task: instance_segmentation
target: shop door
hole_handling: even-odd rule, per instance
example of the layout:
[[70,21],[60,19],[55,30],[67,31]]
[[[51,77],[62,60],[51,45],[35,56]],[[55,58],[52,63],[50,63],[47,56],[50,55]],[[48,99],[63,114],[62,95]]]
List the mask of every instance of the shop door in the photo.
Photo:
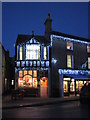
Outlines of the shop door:
[[48,78],[44,77],[40,79],[40,96],[43,97],[48,97]]

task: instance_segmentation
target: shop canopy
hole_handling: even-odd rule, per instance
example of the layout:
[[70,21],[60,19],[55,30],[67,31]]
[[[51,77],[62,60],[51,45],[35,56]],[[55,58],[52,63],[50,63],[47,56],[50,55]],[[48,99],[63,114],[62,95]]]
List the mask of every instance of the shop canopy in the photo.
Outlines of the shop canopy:
[[85,79],[90,80],[90,75],[81,75],[69,74],[65,74],[66,77],[69,77],[75,79]]

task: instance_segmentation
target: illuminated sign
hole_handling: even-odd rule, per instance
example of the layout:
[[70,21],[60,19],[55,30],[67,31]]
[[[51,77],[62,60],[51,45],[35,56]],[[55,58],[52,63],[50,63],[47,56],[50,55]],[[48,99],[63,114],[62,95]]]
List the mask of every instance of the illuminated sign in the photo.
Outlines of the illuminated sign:
[[76,74],[74,75],[82,74],[82,75],[86,74],[90,75],[90,71],[86,70],[76,70],[64,69],[60,69],[58,70],[59,74]]

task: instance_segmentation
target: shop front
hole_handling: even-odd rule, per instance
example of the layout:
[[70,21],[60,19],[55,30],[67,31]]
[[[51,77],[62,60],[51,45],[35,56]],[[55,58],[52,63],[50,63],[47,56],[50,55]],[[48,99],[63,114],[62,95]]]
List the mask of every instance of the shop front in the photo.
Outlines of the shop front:
[[[36,94],[34,92],[34,90],[37,94],[37,96],[44,97],[48,97],[48,70],[39,70],[33,69],[31,70],[21,70],[17,71],[17,82],[16,89],[23,89],[25,91],[29,91],[27,93],[29,96],[29,92],[31,94]],[[36,91],[37,89],[37,92]],[[32,90],[32,93],[31,92]]]
[[[77,70],[73,70],[73,72],[70,70],[60,70],[59,73],[60,77],[62,75],[63,76],[62,81],[63,79],[63,95],[66,96],[72,95],[73,96],[77,95],[78,97],[80,95],[81,89],[84,85],[85,84],[86,84],[90,83],[90,74],[78,74],[81,72],[79,70],[75,71]],[[87,73],[89,73],[88,70]]]

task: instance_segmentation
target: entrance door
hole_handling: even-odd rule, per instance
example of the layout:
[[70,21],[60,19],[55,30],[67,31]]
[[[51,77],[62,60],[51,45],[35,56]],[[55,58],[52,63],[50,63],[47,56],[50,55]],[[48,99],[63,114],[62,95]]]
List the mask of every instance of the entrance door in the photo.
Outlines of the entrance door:
[[40,96],[43,97],[48,97],[48,78],[44,77],[40,79]]

